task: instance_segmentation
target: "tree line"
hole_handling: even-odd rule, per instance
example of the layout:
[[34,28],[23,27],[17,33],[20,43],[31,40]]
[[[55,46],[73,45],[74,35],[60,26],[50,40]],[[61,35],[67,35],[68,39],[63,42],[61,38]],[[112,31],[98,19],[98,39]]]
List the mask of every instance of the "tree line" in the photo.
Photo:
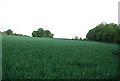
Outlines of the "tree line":
[[106,42],[113,43],[120,43],[120,35],[119,37],[120,33],[120,30],[119,25],[112,23],[108,24],[106,23],[102,23],[98,25],[94,28],[90,30],[89,31],[86,36],[86,39],[92,41]]
[[[94,28],[90,30],[89,31],[87,34],[85,39],[80,38],[80,39],[79,38],[78,36],[74,36],[76,37],[71,39],[79,40],[78,39],[81,40],[83,40],[96,41],[103,42],[116,43],[120,43],[120,35],[119,37],[120,33],[120,30],[119,25],[118,25],[114,23],[112,23],[108,24],[104,22],[105,23],[101,23]],[[49,38],[53,38],[54,34],[53,34],[48,30],[44,30],[43,28],[39,28],[38,30],[32,32],[32,36],[35,37],[42,37]],[[9,35],[13,34],[13,31],[10,29],[9,28],[6,32],[8,36]]]
[[[53,34],[48,30],[44,30],[43,28],[39,28],[37,31],[33,31],[32,34],[33,37],[42,37],[49,38],[53,38],[54,34]],[[14,32],[10,29],[6,30],[8,31],[0,32],[4,34],[5,32],[5,35],[10,35],[23,36],[28,36],[26,35],[19,34],[13,33]]]

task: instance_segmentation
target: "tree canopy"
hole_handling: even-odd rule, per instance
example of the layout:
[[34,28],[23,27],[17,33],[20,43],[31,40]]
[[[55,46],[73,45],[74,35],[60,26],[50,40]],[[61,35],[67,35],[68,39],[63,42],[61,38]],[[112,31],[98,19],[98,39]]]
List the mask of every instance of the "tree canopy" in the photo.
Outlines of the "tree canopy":
[[49,38],[53,38],[54,34],[53,34],[48,30],[44,30],[43,28],[39,28],[37,31],[33,31],[32,34],[33,37],[42,37]]
[[8,36],[9,35],[13,34],[13,31],[10,29],[9,28],[6,32]]
[[108,24],[106,23],[102,23],[100,24],[94,28],[90,30],[89,31],[86,36],[87,39],[93,41],[107,42],[109,42],[120,43],[120,37],[117,35],[120,35],[120,30],[118,25],[113,23]]

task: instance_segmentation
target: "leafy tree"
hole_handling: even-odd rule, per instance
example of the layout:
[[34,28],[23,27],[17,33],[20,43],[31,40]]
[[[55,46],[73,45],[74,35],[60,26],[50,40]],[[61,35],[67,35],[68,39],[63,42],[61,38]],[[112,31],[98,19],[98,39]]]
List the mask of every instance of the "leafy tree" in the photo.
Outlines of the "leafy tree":
[[80,40],[82,40],[81,36],[79,39]]
[[45,36],[46,37],[50,37],[50,33],[51,34],[49,30],[45,30],[44,34],[45,33],[44,37]]
[[32,34],[33,37],[44,37],[49,38],[53,38],[54,34],[53,34],[48,30],[44,30],[43,28],[39,28],[37,31],[33,31]]
[[78,40],[80,38],[77,36],[75,36],[75,39]]
[[44,37],[44,30],[41,28],[40,27],[37,31],[37,37]]
[[37,31],[33,31],[32,35],[33,37],[37,37]]
[[49,38],[53,38],[54,34],[50,34],[49,37]]
[[87,39],[92,41],[96,41],[107,42],[120,42],[120,37],[118,35],[120,32],[119,26],[116,24],[112,23],[108,24],[106,23],[102,23],[100,24],[94,28],[90,30],[89,31],[86,36]]
[[82,39],[85,41],[86,39],[87,38]]
[[13,31],[10,29],[9,28],[6,32],[8,36],[9,35],[13,34]]

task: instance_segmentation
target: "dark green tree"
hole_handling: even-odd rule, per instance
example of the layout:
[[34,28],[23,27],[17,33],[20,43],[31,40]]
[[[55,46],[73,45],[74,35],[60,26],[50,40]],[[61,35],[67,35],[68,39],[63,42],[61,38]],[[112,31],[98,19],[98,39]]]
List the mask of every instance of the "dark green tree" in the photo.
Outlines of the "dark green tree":
[[6,32],[8,36],[9,35],[13,34],[13,31],[10,29],[9,28]]
[[33,31],[32,34],[33,37],[42,37],[49,38],[53,38],[54,34],[53,34],[48,30],[44,30],[43,28],[39,28],[37,31]]
[[54,34],[50,34],[49,37],[49,38],[53,38]]
[[86,36],[87,39],[92,41],[96,41],[107,42],[112,42],[116,43],[120,42],[120,37],[118,35],[120,31],[120,30],[117,24],[112,23],[108,24],[106,23],[102,23],[100,24],[94,28],[89,31]]
[[80,40],[82,40],[81,36],[79,39]]
[[51,32],[49,30],[45,30],[44,34],[45,33],[44,37],[45,36],[46,37],[50,37]]
[[33,31],[32,35],[33,37],[37,37],[37,31]]
[[43,29],[41,28],[40,27],[37,31],[37,37],[44,37],[45,34]]

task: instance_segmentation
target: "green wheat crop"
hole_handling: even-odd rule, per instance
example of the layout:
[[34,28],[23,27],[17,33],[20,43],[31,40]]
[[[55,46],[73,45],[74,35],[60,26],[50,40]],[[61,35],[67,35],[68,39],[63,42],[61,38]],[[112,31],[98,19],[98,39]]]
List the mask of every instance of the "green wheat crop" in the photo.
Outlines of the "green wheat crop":
[[95,42],[86,41],[74,40],[55,39],[49,38],[43,38],[29,37],[13,36],[9,36],[5,35],[7,36],[2,36],[2,60],[3,64],[2,67],[3,79],[113,79],[117,78],[118,74],[118,56],[117,58],[118,50],[118,45],[116,44],[111,44]]

